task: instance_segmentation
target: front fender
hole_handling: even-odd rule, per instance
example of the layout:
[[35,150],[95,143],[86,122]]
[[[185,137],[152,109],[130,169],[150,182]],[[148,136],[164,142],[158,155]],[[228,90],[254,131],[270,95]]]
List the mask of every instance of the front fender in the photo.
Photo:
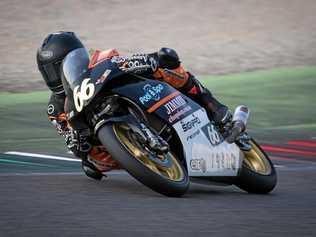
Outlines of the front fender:
[[102,119],[98,122],[97,122],[94,128],[94,131],[97,136],[99,129],[105,125],[105,124],[119,122],[125,122],[133,124],[135,121],[134,117],[132,115],[128,114],[129,115],[124,115],[120,116],[105,118]]
[[123,122],[127,124],[132,130],[140,135],[143,139],[145,142],[147,139],[145,135],[144,135],[142,130],[140,128],[139,122],[130,114],[126,115],[118,116],[116,117],[104,118],[98,122],[95,126],[94,131],[97,136],[100,129],[105,125],[111,123],[118,123]]

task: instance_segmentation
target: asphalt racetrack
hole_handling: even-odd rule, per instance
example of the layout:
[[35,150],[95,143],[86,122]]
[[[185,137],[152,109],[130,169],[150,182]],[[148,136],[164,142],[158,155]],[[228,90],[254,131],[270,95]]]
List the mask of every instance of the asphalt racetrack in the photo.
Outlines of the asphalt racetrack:
[[[75,0],[62,1],[30,0],[26,4],[18,0],[1,0],[0,5],[1,28],[0,33],[0,57],[0,237],[14,236],[105,236],[244,236],[316,236],[316,111],[311,102],[315,102],[316,68],[316,0],[296,0],[252,1],[248,0],[202,1],[161,0],[157,1],[140,0],[136,1],[119,0],[113,1],[95,0],[91,1]],[[36,158],[15,153],[4,154],[9,151],[27,152],[66,156],[63,140],[47,122],[46,112],[49,95],[47,88],[37,69],[35,53],[46,35],[59,30],[74,31],[89,49],[99,49],[116,48],[123,55],[152,52],[165,46],[176,49],[186,69],[198,76],[220,101],[232,108],[244,103],[252,109],[249,127],[252,135],[262,143],[276,165],[278,176],[278,185],[270,195],[251,195],[234,187],[205,186],[192,184],[188,193],[182,198],[167,198],[152,191],[140,184],[123,171],[112,172],[100,182],[89,179],[82,173],[79,161]]]
[[[124,171],[117,171],[110,173],[108,178],[98,182],[88,178],[82,173],[79,160],[62,160],[38,158],[19,153],[6,153],[12,151],[61,156],[67,156],[63,141],[48,123],[45,111],[48,95],[45,91],[28,94],[4,94],[0,95],[0,219],[0,236],[152,236],[316,236],[316,157],[315,110],[311,110],[310,103],[315,97],[315,86],[316,70],[312,68],[297,68],[289,70],[275,70],[271,72],[260,72],[210,79],[204,83],[215,90],[232,109],[237,101],[246,101],[252,109],[252,120],[249,126],[250,132],[270,155],[276,166],[278,174],[278,185],[270,195],[251,195],[234,187],[205,186],[192,184],[188,193],[182,198],[168,198],[154,192],[137,182]],[[258,84],[263,85],[261,90],[255,90]]]
[[0,198],[1,213],[0,218],[0,236],[181,236],[304,236],[316,236],[316,205],[315,201],[316,193],[316,141],[292,141],[285,145],[279,146],[265,146],[265,150],[269,151],[278,171],[278,186],[270,195],[251,195],[232,186],[223,187],[192,184],[188,193],[183,198],[167,198],[150,190],[136,181],[124,171],[112,171],[107,178],[99,182],[87,178],[80,170],[80,162],[30,157],[10,154],[2,154],[0,158],[1,165],[0,180],[1,193]]
[[[268,72],[259,72],[205,79],[205,84],[214,89],[232,109],[236,106],[236,98],[240,101],[246,101],[252,109],[252,120],[249,124],[249,131],[270,155],[276,166],[278,174],[278,185],[270,195],[251,195],[234,187],[203,186],[193,183],[188,193],[182,198],[168,198],[154,192],[139,183],[123,171],[111,172],[108,178],[98,182],[90,179],[83,174],[78,160],[51,159],[18,153],[6,153],[12,151],[72,157],[66,151],[62,140],[48,123],[46,113],[48,93],[42,92],[19,94],[0,93],[0,236],[161,236],[316,236],[316,157],[315,110],[311,110],[310,103],[315,97],[315,89],[316,68],[296,68],[292,69],[279,69]],[[260,90],[255,89],[258,85],[263,85]]]

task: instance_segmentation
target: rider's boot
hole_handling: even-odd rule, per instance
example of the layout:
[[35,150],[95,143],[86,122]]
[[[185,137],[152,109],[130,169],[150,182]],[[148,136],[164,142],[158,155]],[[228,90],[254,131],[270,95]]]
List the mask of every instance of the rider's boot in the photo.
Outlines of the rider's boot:
[[224,126],[232,120],[232,115],[228,107],[222,104],[216,99],[213,97],[212,93],[199,82],[192,74],[188,73],[189,74],[189,78],[186,84],[179,90],[188,96],[203,107],[204,108],[205,108],[210,119],[214,121],[216,125],[218,125],[220,128]]
[[250,112],[247,106],[241,105],[235,109],[235,111],[232,120],[232,124],[229,135],[226,139],[227,142],[231,143],[236,142],[236,143],[242,150],[247,151],[251,149],[250,139],[251,141],[251,139],[245,131],[249,116]]
[[104,147],[100,146],[94,146],[89,153],[86,158],[82,159],[82,167],[86,175],[91,178],[98,180],[101,180],[104,175],[106,177],[105,173],[114,169],[120,169],[120,165],[116,161],[112,159],[111,155],[106,151]]
[[227,123],[231,122],[232,115],[227,106],[224,105],[214,98],[210,91],[206,88],[190,73],[185,70],[181,64],[180,60],[175,50],[168,48],[162,48],[155,54],[149,55],[149,61],[152,63],[147,62],[147,65],[151,65],[152,72],[154,78],[164,81],[188,96],[199,104],[206,109],[208,115],[210,119],[216,123],[224,133],[223,127],[227,127]]

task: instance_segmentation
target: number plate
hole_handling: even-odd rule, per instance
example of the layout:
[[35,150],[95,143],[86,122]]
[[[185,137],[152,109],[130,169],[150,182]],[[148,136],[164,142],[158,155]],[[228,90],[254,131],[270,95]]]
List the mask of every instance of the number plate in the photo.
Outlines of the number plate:
[[228,144],[222,137],[213,125],[210,123],[205,110],[201,109],[194,112],[175,124],[174,127],[177,131],[182,142],[186,158],[188,170],[190,176],[236,176],[241,165],[242,159],[241,160],[240,149],[234,144]]
[[[200,143],[194,143],[192,149],[192,158],[190,162],[190,167],[192,176],[196,176],[197,172],[200,175],[205,176],[209,175],[216,176],[233,176],[237,175],[238,170],[240,166],[240,159],[239,148],[234,144],[229,144],[226,142],[222,142],[222,143],[213,147],[208,146]],[[199,163],[199,165],[195,165],[195,163]]]

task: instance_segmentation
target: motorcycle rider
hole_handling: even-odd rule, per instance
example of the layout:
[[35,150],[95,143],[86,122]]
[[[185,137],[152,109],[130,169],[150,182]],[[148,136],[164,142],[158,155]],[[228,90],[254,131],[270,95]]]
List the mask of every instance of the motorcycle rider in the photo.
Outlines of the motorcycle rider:
[[[100,180],[106,171],[119,168],[119,164],[113,160],[103,147],[92,147],[89,141],[89,131],[86,129],[78,129],[69,124],[65,112],[65,104],[66,96],[61,77],[63,59],[72,51],[79,48],[85,48],[81,42],[73,32],[60,31],[48,35],[44,40],[37,52],[37,60],[38,68],[48,87],[52,92],[48,105],[47,113],[49,119],[56,128],[59,134],[65,138],[65,142],[68,148],[78,157],[82,158],[82,168],[89,177]],[[116,61],[122,70],[128,71],[166,82],[198,103],[205,108],[209,115],[219,126],[223,126],[227,123],[231,121],[232,116],[227,107],[215,99],[209,90],[204,87],[192,74],[184,69],[178,56],[175,50],[168,48],[162,48],[158,51],[150,54],[135,54],[129,57],[125,56],[120,56],[118,52],[114,49],[103,51],[96,50],[91,57],[89,67],[92,67],[102,61],[108,59]]]

